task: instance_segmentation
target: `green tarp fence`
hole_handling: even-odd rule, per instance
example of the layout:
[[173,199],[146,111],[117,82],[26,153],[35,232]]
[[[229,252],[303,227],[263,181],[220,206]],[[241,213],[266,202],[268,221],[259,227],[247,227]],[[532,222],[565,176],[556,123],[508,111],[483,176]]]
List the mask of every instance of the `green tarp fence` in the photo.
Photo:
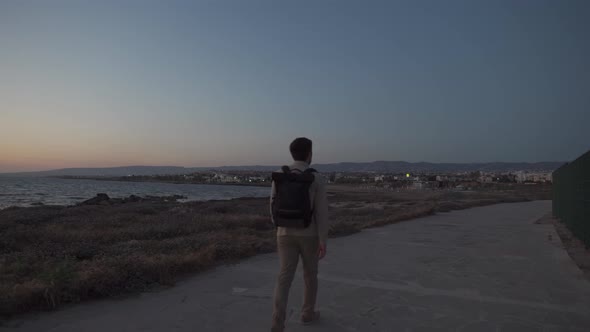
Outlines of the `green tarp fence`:
[[553,215],[558,218],[567,225],[574,235],[585,243],[586,247],[590,247],[590,150],[574,161],[566,164],[554,171],[552,175],[553,185]]

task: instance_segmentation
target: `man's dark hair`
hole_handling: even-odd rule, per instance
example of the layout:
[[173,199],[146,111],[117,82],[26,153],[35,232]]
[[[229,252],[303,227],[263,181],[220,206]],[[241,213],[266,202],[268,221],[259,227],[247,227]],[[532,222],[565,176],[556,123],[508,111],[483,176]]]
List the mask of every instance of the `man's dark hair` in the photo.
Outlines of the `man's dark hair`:
[[312,150],[312,142],[309,138],[301,137],[295,139],[290,145],[290,151],[292,156],[295,161],[306,161],[308,157]]

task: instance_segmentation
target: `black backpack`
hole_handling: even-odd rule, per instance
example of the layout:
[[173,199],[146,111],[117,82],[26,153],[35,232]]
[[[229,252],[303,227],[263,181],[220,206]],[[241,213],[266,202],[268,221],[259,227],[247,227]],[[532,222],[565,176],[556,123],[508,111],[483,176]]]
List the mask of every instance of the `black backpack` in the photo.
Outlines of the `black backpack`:
[[272,180],[275,185],[275,195],[272,206],[272,215],[276,227],[306,228],[310,225],[313,215],[313,211],[310,196],[310,187],[315,178],[313,173],[317,171],[311,167],[302,172],[301,171],[295,172],[291,171],[288,166],[282,166],[282,172],[272,172]]

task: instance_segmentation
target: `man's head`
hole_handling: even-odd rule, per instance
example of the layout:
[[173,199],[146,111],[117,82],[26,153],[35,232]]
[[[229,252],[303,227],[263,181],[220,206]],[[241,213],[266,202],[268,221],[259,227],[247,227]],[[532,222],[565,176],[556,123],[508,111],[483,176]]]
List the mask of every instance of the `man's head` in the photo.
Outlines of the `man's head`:
[[312,141],[305,137],[301,137],[295,139],[290,145],[290,151],[292,156],[295,161],[304,161],[311,165],[312,155]]

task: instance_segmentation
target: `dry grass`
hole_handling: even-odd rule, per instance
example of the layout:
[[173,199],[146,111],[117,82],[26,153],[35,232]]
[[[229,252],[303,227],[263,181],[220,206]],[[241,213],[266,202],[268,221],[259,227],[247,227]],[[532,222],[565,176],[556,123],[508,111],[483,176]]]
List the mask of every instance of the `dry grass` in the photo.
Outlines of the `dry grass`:
[[[275,250],[274,228],[269,221],[267,199],[235,199],[237,200],[181,203],[171,202],[133,202],[121,204],[88,206],[46,206],[0,210],[0,315],[7,316],[23,312],[56,308],[61,304],[142,291],[160,285],[172,285],[181,275],[206,269],[221,263]],[[530,191],[519,190],[468,193],[434,192],[389,193],[333,191],[331,195],[331,236],[340,236],[358,232],[364,228],[380,226],[434,213],[502,202],[549,198],[548,190],[542,191]]]
[[132,203],[109,206],[48,207],[14,208],[0,211],[0,313],[8,314],[38,309],[54,308],[65,302],[76,302],[87,299],[144,290],[156,284],[171,285],[179,275],[186,272],[202,270],[224,261],[236,259],[274,250],[273,228],[264,214],[268,210],[261,200],[237,200],[230,202],[191,203],[186,204]]

